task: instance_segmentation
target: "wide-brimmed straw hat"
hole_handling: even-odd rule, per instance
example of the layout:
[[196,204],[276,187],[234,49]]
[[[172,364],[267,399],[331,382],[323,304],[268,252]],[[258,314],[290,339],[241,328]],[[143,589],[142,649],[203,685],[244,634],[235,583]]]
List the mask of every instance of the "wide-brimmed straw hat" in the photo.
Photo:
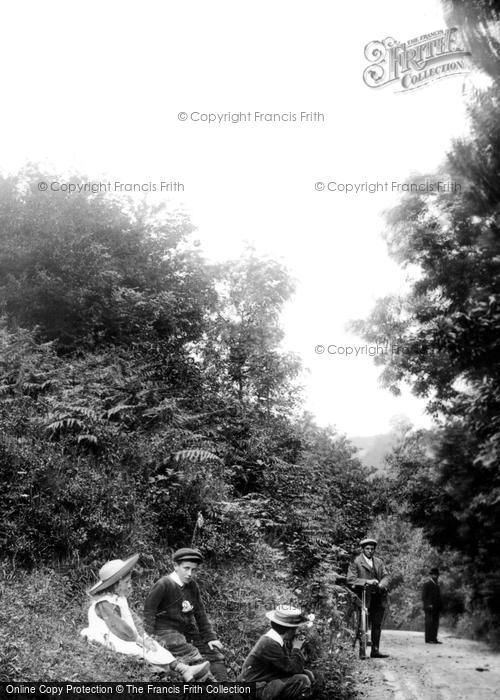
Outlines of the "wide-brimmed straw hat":
[[125,560],[118,559],[109,561],[100,568],[99,573],[99,581],[87,591],[90,594],[94,594],[108,588],[128,574],[136,564],[139,558],[140,554],[136,554]]
[[377,540],[367,537],[369,538],[365,538],[360,541],[360,546],[363,547],[370,544],[376,547],[377,545]]
[[266,616],[269,620],[285,627],[296,627],[309,621],[307,617],[304,616],[299,608],[294,608],[288,605],[279,605],[272,611],[266,612]]

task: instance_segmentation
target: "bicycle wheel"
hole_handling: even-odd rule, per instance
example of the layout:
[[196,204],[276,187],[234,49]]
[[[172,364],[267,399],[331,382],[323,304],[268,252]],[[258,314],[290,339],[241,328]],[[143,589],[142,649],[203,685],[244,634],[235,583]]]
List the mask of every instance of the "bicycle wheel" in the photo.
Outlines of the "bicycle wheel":
[[368,615],[366,605],[366,589],[363,589],[362,594],[362,603],[360,611],[360,623],[359,638],[360,642],[359,657],[361,659],[366,659],[367,640],[368,622]]
[[367,644],[367,635],[366,631],[360,630],[359,635],[359,658],[361,659],[365,659],[367,658],[366,654]]

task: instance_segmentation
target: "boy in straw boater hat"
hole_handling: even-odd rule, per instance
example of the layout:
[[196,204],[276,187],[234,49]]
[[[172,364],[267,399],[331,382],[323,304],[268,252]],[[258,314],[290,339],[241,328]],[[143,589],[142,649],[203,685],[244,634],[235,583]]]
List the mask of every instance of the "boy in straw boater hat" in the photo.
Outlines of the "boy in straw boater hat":
[[131,571],[139,559],[138,553],[125,560],[109,560],[99,571],[99,581],[87,591],[92,598],[88,614],[88,627],[80,632],[89,641],[97,642],[109,649],[123,654],[142,658],[153,665],[162,667],[164,671],[172,670],[180,673],[186,682],[205,677],[209,669],[208,662],[193,666],[189,666],[179,661],[167,650],[146,634],[139,634],[126,598],[131,592]]
[[[256,682],[257,692],[257,699],[268,700],[307,697],[311,691],[311,684],[314,680],[313,673],[305,668],[305,658],[301,650],[304,640],[295,638],[298,626],[309,622],[309,618],[305,617],[299,609],[284,605],[280,605],[270,612],[266,612],[266,616],[270,621],[271,629],[260,637],[246,658],[239,676],[238,680],[242,682]],[[291,643],[292,651],[288,650],[287,643]]]
[[172,556],[174,571],[158,580],[151,589],[146,599],[144,609],[144,625],[147,633],[153,635],[178,658],[187,663],[192,663],[208,660],[211,668],[210,680],[224,681],[228,679],[222,651],[222,643],[218,640],[204,607],[199,588],[194,578],[195,573],[202,561],[202,554],[198,549],[183,548],[176,551]]

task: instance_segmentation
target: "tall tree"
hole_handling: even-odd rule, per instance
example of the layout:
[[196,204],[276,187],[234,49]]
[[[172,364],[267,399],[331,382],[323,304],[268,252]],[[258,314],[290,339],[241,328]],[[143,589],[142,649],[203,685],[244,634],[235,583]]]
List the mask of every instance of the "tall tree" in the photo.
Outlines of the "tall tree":
[[[69,179],[76,191],[53,191],[51,184],[61,178],[31,167],[17,175],[0,179],[0,293],[4,311],[10,320],[24,326],[38,326],[41,338],[55,341],[60,352],[65,352],[113,343],[133,343],[139,339],[164,343],[177,351],[187,342],[196,340],[202,332],[205,311],[214,303],[215,297],[208,267],[203,265],[199,251],[187,241],[192,228],[186,217],[169,215],[163,208],[114,199],[106,194],[94,194],[85,189],[85,180],[79,176]],[[49,189],[45,191],[38,189],[39,182],[48,183]]]
[[481,599],[496,615],[500,614],[500,577],[495,573],[496,544],[500,531],[499,509],[500,495],[500,122],[499,118],[500,89],[495,81],[487,90],[474,96],[469,106],[470,134],[455,142],[440,172],[424,178],[439,181],[451,180],[460,186],[454,190],[408,195],[388,215],[387,239],[390,252],[408,270],[413,281],[406,296],[381,299],[367,320],[355,323],[354,327],[372,343],[386,335],[393,352],[377,357],[378,363],[384,365],[382,378],[396,392],[402,380],[410,383],[416,394],[428,398],[428,409],[440,420],[441,427],[436,434],[433,460],[417,472],[422,482],[412,488],[413,480],[405,472],[411,492],[411,516],[416,525],[423,526],[434,545],[455,547],[469,563],[468,573],[477,599]]
[[295,382],[300,370],[300,363],[297,357],[280,349],[284,334],[279,321],[284,306],[289,300],[294,289],[294,285],[285,267],[274,261],[258,257],[251,247],[241,258],[219,265],[216,271],[219,306],[212,318],[204,349],[204,370],[213,382],[214,387],[231,394],[236,401],[263,411],[268,418],[273,413],[291,411],[298,398],[297,387]]
[[500,78],[500,3],[496,0],[442,0],[449,25],[460,26],[468,42],[473,61],[496,81]]

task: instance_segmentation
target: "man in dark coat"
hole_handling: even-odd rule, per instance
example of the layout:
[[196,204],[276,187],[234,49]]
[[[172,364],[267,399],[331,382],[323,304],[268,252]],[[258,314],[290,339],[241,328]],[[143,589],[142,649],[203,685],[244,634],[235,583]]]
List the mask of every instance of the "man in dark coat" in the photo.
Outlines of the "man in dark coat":
[[357,595],[361,597],[362,588],[366,587],[366,601],[371,629],[371,658],[387,658],[388,655],[380,653],[379,649],[382,623],[388,598],[387,591],[390,580],[382,560],[374,556],[377,541],[372,538],[365,538],[359,543],[362,551],[349,566],[347,577],[348,585],[353,586]]
[[437,638],[440,612],[442,607],[439,583],[439,571],[436,567],[429,570],[430,577],[424,583],[422,589],[422,599],[425,616],[425,643],[441,644]]
[[[237,680],[243,682],[255,682],[259,700],[283,700],[291,698],[307,697],[311,692],[311,684],[314,680],[313,673],[305,668],[305,658],[301,649],[304,640],[297,639],[295,635],[298,626],[308,621],[303,615],[300,610],[283,604],[270,612],[266,613],[266,617],[270,620],[271,629],[259,638],[245,660],[240,674]],[[288,648],[289,643],[292,647],[291,653]]]

